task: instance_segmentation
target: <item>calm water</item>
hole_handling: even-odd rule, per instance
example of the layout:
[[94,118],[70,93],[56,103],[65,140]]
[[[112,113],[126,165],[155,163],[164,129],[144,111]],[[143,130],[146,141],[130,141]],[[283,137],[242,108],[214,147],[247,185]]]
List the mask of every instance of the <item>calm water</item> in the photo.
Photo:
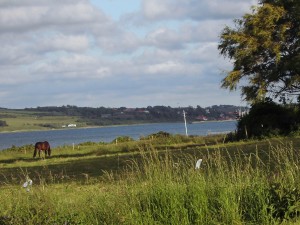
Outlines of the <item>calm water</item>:
[[[49,141],[52,147],[76,144],[89,141],[96,142],[110,142],[117,137],[122,136],[129,136],[137,140],[142,136],[146,136],[150,134],[159,132],[160,131],[164,131],[173,134],[185,134],[185,130],[184,123],[161,123],[157,124],[146,124],[140,125],[118,126],[107,127],[89,128],[81,128],[60,130],[42,131],[22,132],[0,133],[0,150],[9,148],[13,145],[18,146],[29,144],[33,144],[38,141],[42,141],[46,140]],[[236,128],[236,121],[225,121],[223,122],[205,122],[201,123],[187,124],[189,135],[206,135],[210,133],[217,133],[234,131]]]

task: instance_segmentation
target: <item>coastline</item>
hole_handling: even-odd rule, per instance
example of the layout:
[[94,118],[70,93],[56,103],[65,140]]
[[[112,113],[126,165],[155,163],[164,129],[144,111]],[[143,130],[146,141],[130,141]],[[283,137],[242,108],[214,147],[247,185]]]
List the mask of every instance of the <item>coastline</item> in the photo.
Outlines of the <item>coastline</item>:
[[0,131],[0,135],[2,133],[16,133],[29,132],[50,131],[68,130],[90,129],[97,128],[117,127],[132,126],[146,125],[153,124],[173,123],[182,123],[180,122],[156,122],[150,123],[150,122],[148,123],[143,123],[125,124],[116,124],[100,126],[81,126],[69,128],[61,128],[43,129],[26,129],[7,131]]
[[212,120],[200,121],[196,121],[190,122],[193,124],[201,123],[212,122],[227,122],[238,121],[235,119],[229,119],[227,120]]

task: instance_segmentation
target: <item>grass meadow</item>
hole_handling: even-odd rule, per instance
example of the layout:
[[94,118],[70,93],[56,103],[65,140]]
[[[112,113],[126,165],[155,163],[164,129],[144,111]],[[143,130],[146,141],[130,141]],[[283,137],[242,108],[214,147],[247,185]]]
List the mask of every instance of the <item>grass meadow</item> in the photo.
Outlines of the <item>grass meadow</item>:
[[24,131],[31,130],[42,130],[57,129],[61,129],[63,125],[68,125],[66,124],[74,123],[80,126],[85,126],[87,125],[78,123],[79,117],[75,117],[60,115],[48,115],[47,113],[35,112],[34,111],[14,110],[0,109],[0,119],[6,122],[8,126],[0,126],[0,132]]
[[[225,137],[221,136],[193,137],[169,136],[161,138],[152,138],[136,141],[105,143],[83,143],[78,146],[63,146],[53,149],[53,155],[49,158],[32,159],[33,146],[25,146],[0,152],[0,224],[141,224],[197,224],[201,225],[280,224],[300,224],[300,194],[299,155],[300,137],[278,138],[225,143]],[[199,158],[204,159],[199,169],[195,169],[195,163]],[[28,178],[34,182],[26,188],[22,186]]]

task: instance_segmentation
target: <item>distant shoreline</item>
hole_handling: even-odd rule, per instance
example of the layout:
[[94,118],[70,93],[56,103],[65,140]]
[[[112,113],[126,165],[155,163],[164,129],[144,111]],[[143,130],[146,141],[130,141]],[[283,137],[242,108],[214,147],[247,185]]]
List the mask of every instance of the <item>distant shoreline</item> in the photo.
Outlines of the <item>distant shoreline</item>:
[[61,128],[43,129],[26,129],[22,130],[4,131],[0,131],[0,133],[13,133],[30,132],[48,131],[66,130],[86,129],[100,128],[113,127],[131,126],[145,125],[150,124],[170,123],[182,123],[180,122],[156,122],[152,123],[144,123],[126,124],[116,124],[100,126],[82,126],[67,128],[69,127]]
[[213,122],[225,122],[236,121],[238,120],[233,119],[230,119],[226,120],[213,120],[199,121],[194,121],[190,123],[198,123]]

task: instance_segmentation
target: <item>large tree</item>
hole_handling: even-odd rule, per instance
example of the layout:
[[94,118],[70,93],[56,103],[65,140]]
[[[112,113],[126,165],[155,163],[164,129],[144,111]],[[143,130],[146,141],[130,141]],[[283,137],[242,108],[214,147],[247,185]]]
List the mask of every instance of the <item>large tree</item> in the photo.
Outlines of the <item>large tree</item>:
[[252,8],[252,14],[246,14],[240,19],[234,20],[235,27],[225,27],[222,32],[220,38],[219,48],[221,55],[229,58],[233,63],[233,69],[227,73],[225,77],[222,81],[222,87],[234,90],[240,87],[242,95],[246,101],[254,103],[267,97],[274,99],[285,97],[291,97],[293,94],[299,97],[300,91],[300,0],[262,0],[258,6]]

